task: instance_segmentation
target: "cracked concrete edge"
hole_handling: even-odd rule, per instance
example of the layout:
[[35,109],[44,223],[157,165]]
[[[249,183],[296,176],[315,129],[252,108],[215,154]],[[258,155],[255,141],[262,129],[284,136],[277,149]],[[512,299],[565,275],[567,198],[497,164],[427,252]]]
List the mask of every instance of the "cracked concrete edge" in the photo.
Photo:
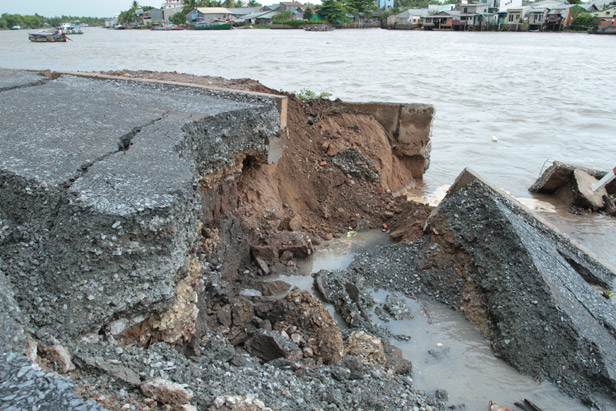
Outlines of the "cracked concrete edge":
[[239,94],[266,98],[274,100],[277,110],[280,115],[280,127],[282,131],[287,128],[288,99],[286,96],[243,90],[232,89],[220,87],[200,85],[189,83],[170,81],[151,79],[145,79],[106,75],[92,72],[80,72],[72,71],[41,69],[30,69],[8,68],[7,70],[38,72],[50,79],[55,80],[63,75],[67,75],[98,80],[115,80],[156,84],[203,89],[228,93]]
[[[595,254],[593,251],[582,245],[540,215],[536,213],[523,204],[504,190],[494,185],[475,171],[467,166],[458,176],[449,188],[445,197],[449,197],[457,191],[474,181],[480,182],[504,198],[517,209],[521,211],[531,218],[536,220],[556,235],[561,237],[568,241],[573,247],[578,249],[587,255],[592,260],[603,266],[608,270],[616,277],[616,267]],[[431,219],[439,213],[440,205],[432,211],[425,224],[424,231],[429,229]]]

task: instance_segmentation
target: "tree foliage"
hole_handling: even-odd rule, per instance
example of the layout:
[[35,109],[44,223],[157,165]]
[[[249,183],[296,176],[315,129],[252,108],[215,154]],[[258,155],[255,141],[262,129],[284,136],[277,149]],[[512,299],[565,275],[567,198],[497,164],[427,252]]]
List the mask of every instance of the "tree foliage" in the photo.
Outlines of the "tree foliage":
[[186,16],[185,14],[181,12],[178,12],[174,14],[169,18],[170,22],[176,25],[179,25],[186,24]]
[[288,11],[283,11],[280,13],[274,16],[272,20],[273,23],[280,24],[288,21],[291,20],[293,14],[292,12],[287,10]]
[[595,17],[588,13],[583,12],[577,15],[572,21],[572,26],[583,28],[587,28],[597,26],[599,25],[599,18]]
[[46,24],[53,26],[58,26],[64,22],[77,22],[91,26],[104,26],[104,18],[93,17],[61,16],[48,18],[37,14],[33,15],[24,15],[3,13],[0,17],[0,28],[10,28],[17,25],[19,26],[31,28],[42,28]]
[[303,19],[308,20],[310,20],[314,15],[312,8],[308,6],[304,12],[303,15]]
[[331,23],[342,23],[348,21],[347,13],[348,14],[350,13],[342,1],[334,0],[323,0],[322,2],[321,9],[318,13],[321,18]]
[[249,7],[259,7],[263,5],[261,4],[255,0],[249,0],[248,4],[246,5]]
[[341,22],[340,23],[346,22],[349,20],[349,16],[357,16],[361,13],[370,14],[377,9],[376,4],[373,0],[323,0],[318,15],[323,19],[331,23]]

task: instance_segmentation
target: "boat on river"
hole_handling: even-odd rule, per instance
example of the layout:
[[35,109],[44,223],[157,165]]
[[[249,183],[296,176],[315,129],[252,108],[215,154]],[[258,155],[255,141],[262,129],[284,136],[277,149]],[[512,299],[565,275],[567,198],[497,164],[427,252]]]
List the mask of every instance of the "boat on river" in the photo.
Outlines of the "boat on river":
[[333,31],[335,28],[333,26],[325,25],[311,25],[304,28],[305,31],[313,31],[318,32]]
[[17,25],[13,26],[9,29],[12,30],[21,30],[22,28],[21,26]]
[[58,31],[40,31],[35,33],[29,33],[28,37],[31,42],[67,42],[67,37],[65,33]]
[[213,21],[211,22],[196,22],[194,25],[194,29],[197,30],[230,30],[232,27],[232,23],[223,21]]
[[80,26],[69,23],[62,23],[58,29],[62,31],[66,34],[72,34],[70,35],[79,34],[83,34],[83,32],[80,27]]

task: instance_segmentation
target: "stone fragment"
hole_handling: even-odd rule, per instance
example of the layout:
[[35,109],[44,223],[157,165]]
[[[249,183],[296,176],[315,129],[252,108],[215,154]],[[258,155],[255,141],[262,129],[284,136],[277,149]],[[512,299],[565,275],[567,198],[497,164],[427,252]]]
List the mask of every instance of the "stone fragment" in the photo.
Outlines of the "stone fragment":
[[414,317],[412,310],[408,306],[405,301],[400,298],[395,294],[388,294],[385,301],[384,305],[384,309],[396,320],[409,319]]
[[383,345],[381,340],[362,331],[353,331],[345,341],[345,350],[347,355],[356,356],[362,359],[363,362],[373,365],[378,364],[386,364],[386,359]]
[[280,280],[275,280],[273,281],[263,282],[260,287],[262,292],[264,296],[270,296],[282,294],[286,292],[291,288],[290,284],[284,281]]
[[284,358],[293,361],[300,359],[302,355],[301,349],[292,340],[274,332],[263,329],[258,329],[255,334],[245,342],[244,347],[246,351],[266,362],[279,358]]
[[144,395],[164,404],[177,405],[181,405],[187,403],[194,395],[187,390],[186,390],[185,386],[162,378],[157,378],[144,382],[140,387]]
[[607,190],[603,187],[596,191],[591,190],[593,185],[598,182],[598,179],[592,176],[586,172],[580,169],[576,169],[574,172],[574,176],[573,193],[576,204],[582,207],[595,210],[605,208],[605,203],[602,197],[607,195]]
[[61,344],[57,343],[40,351],[46,356],[46,358],[54,364],[56,370],[61,373],[64,374],[75,369],[75,367],[72,361],[72,357],[68,350]]

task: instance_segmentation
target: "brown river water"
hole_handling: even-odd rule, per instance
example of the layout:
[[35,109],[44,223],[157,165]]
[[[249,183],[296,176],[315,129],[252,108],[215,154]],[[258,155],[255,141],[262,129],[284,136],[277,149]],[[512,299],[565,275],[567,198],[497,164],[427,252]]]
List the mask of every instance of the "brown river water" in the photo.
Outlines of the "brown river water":
[[[545,216],[550,222],[616,266],[616,219],[603,216],[574,216],[548,198],[533,198],[526,190],[550,161],[558,160],[606,170],[616,166],[616,100],[612,97],[616,76],[616,36],[555,33],[501,33],[390,31],[378,29],[319,32],[260,30],[236,30],[216,32],[180,31],[165,32],[109,30],[89,27],[83,35],[74,35],[68,43],[38,44],[28,42],[26,31],[0,31],[0,67],[88,71],[121,69],[183,72],[192,74],[255,79],[274,89],[289,91],[309,90],[332,93],[332,97],[352,101],[371,101],[434,104],[436,111],[432,134],[432,161],[417,194],[435,200],[465,167],[470,167]],[[423,389],[447,388],[453,401],[467,402],[468,409],[485,409],[488,398],[510,403],[529,394],[548,409],[579,409],[579,405],[557,394],[552,386],[539,386],[491,356],[489,346],[463,319],[436,306],[429,306],[434,319],[430,327],[417,314],[413,324],[391,323],[400,332],[413,332],[411,342],[401,348],[414,363],[416,383]],[[319,268],[341,268],[350,262],[353,252],[344,251],[313,261]],[[432,363],[425,355],[428,348],[450,348],[454,363]],[[311,288],[310,276],[296,279],[302,288]],[[386,295],[377,290],[374,297],[381,300]]]

